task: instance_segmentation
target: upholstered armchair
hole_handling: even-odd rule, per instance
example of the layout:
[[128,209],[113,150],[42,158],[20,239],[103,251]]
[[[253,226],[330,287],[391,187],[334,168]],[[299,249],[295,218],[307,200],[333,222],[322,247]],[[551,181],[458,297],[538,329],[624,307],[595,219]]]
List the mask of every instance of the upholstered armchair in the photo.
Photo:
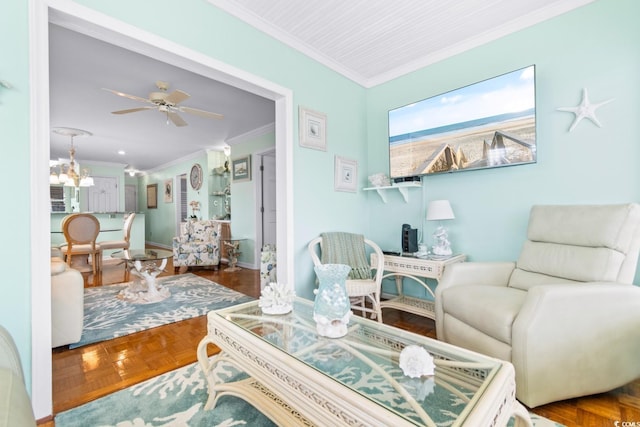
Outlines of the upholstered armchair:
[[182,266],[219,266],[220,260],[220,222],[213,220],[200,220],[196,221],[189,221],[181,223],[181,231],[180,236],[173,238],[173,260],[174,270]]
[[632,284],[636,270],[640,244],[640,205],[634,204],[581,206],[535,206],[531,209],[526,240],[517,262],[468,262],[448,266],[436,290],[436,323],[438,339],[511,362],[515,366],[517,398],[529,407],[535,407],[549,402],[608,391],[640,377],[640,288]]
[[277,255],[276,246],[272,244],[265,244],[261,250],[260,269],[260,280],[261,290],[270,283],[277,282]]

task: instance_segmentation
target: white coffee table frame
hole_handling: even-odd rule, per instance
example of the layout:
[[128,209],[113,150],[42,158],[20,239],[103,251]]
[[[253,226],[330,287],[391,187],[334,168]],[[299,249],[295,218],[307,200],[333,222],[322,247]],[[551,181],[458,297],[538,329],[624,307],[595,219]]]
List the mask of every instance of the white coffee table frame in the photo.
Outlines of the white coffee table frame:
[[[209,398],[204,409],[212,409],[221,395],[233,395],[247,401],[279,425],[312,425],[353,426],[391,425],[395,427],[412,426],[416,424],[374,402],[362,394],[347,387],[228,319],[234,313],[246,307],[257,306],[257,301],[211,312],[208,315],[208,333],[199,344],[197,351],[198,359],[208,382]],[[532,426],[527,410],[515,399],[515,375],[513,367],[510,363],[491,358],[385,325],[380,326],[394,333],[416,336],[416,342],[443,349],[448,352],[473,360],[489,360],[500,365],[495,374],[474,399],[453,426],[505,426],[513,414],[516,426]],[[222,383],[213,372],[216,365],[222,361],[230,362],[250,376],[247,380],[229,383]],[[208,345],[216,345],[223,351],[212,359],[207,356]],[[465,362],[459,362],[457,369],[465,370]],[[457,380],[468,381],[468,377],[461,374]],[[369,322],[378,324],[367,319],[358,318],[357,322]],[[312,304],[298,298],[295,303]],[[456,380],[456,374],[453,368],[452,379]],[[261,324],[258,317],[255,324]],[[425,421],[425,425],[435,425]],[[275,316],[268,319],[274,321]]]

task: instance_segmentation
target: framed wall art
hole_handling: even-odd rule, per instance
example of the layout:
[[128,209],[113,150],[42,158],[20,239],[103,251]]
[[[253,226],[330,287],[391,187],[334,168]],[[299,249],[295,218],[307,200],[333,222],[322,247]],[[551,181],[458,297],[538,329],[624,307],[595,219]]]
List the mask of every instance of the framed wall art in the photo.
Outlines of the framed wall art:
[[326,151],[327,147],[326,130],[327,132],[327,118],[325,114],[310,110],[303,107],[299,107],[299,145],[303,147]]
[[167,203],[172,203],[173,201],[173,179],[169,179],[164,181],[164,202]]
[[146,186],[147,194],[147,208],[149,209],[153,209],[157,208],[157,189],[158,185],[156,184],[151,184]]
[[357,160],[347,159],[336,155],[335,160],[335,166],[334,187],[335,191],[353,192],[357,192],[358,172]]
[[233,158],[231,168],[232,174],[232,179],[234,182],[251,181],[251,156],[245,156],[240,158],[234,159]]

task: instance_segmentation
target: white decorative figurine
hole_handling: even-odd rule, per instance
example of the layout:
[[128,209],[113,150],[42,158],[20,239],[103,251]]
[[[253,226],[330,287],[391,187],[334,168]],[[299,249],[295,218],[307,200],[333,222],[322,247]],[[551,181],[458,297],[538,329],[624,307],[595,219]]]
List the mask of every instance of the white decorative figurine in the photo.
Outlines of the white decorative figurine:
[[281,283],[272,282],[265,286],[261,293],[259,300],[259,306],[264,314],[284,314],[288,313],[292,310],[292,306],[295,295],[294,287]]
[[423,347],[415,345],[409,345],[401,351],[399,359],[399,365],[405,375],[411,378],[418,378],[422,376],[427,376],[434,375],[435,369],[434,359]]
[[443,227],[439,225],[433,234],[433,237],[435,244],[432,248],[433,255],[444,257],[452,255],[451,243],[448,239],[448,234],[447,230]]

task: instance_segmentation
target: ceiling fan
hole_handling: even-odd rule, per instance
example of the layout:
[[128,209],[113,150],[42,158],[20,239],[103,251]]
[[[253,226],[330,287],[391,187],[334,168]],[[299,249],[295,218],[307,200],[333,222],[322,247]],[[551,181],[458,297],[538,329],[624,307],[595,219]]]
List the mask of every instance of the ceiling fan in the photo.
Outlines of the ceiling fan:
[[144,98],[114,90],[105,88],[103,89],[119,96],[154,105],[123,110],[111,112],[113,114],[126,114],[141,111],[155,109],[166,114],[167,118],[167,125],[171,121],[174,125],[179,127],[188,125],[177,112],[188,113],[198,115],[206,118],[223,119],[223,115],[186,106],[179,106],[178,104],[188,99],[190,95],[177,89],[168,94],[169,82],[157,81],[156,85],[159,91],[150,93],[148,98]]

